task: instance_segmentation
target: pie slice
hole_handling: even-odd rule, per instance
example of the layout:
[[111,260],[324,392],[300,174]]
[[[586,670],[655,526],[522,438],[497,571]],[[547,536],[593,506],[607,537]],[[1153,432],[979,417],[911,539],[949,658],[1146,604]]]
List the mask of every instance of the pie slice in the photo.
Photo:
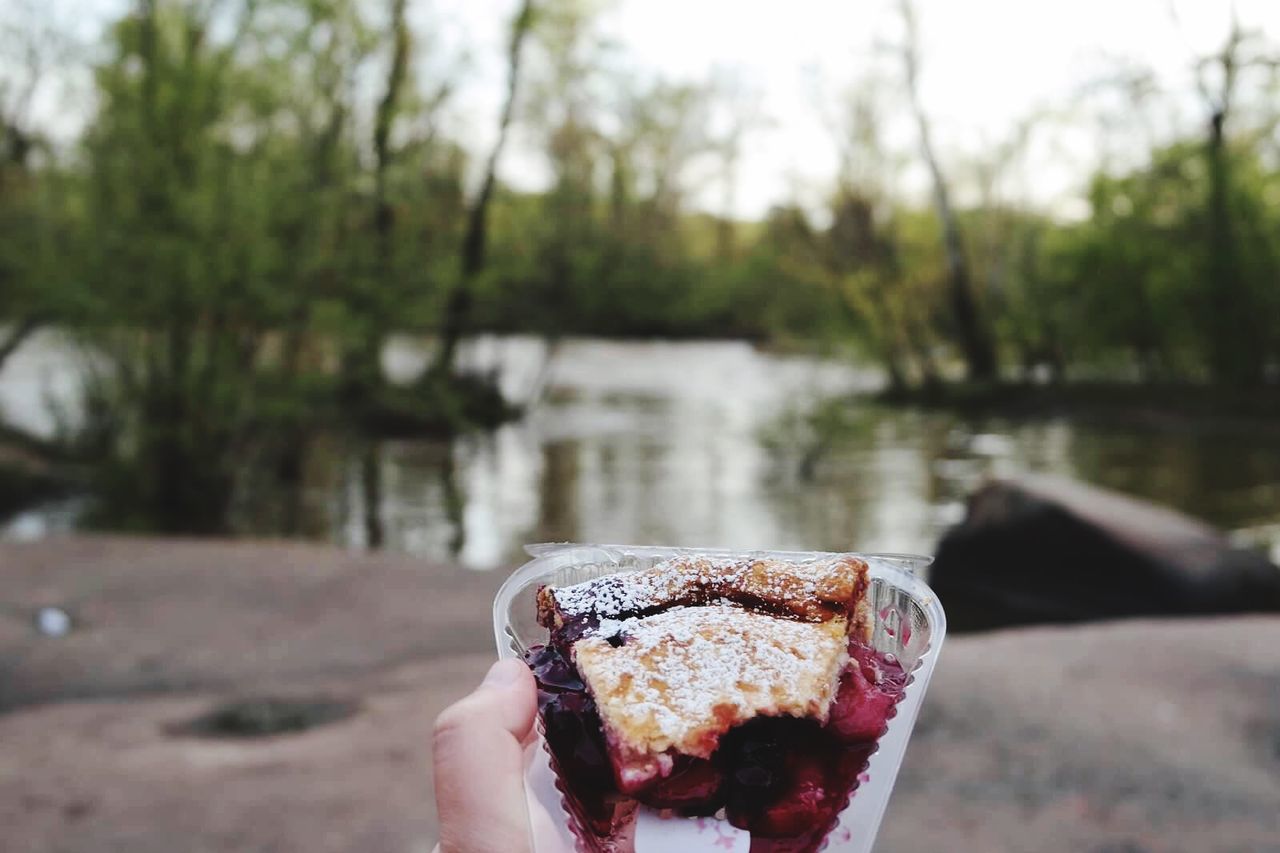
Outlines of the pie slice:
[[807,562],[677,558],[642,571],[611,575],[572,586],[538,590],[538,618],[549,631],[549,644],[531,650],[528,659],[538,680],[546,740],[568,804],[590,850],[624,851],[630,823],[639,804],[698,816],[724,811],[731,823],[752,833],[752,851],[816,851],[844,808],[906,684],[905,672],[871,649],[867,564],[851,556]]

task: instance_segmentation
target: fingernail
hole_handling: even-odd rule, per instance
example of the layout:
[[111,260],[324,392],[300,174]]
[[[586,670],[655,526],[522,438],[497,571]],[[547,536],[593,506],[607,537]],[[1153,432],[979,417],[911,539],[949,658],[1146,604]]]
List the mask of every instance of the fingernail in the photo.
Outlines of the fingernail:
[[514,660],[498,660],[488,671],[481,686],[492,687],[505,687],[516,683],[523,671],[523,664]]

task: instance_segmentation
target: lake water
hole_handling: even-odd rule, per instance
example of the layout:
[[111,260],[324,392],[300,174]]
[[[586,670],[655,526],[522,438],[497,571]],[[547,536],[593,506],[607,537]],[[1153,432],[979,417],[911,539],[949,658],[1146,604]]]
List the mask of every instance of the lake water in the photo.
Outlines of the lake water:
[[[510,399],[536,401],[523,421],[446,442],[403,440],[362,443],[327,438],[310,454],[301,491],[285,495],[260,487],[237,509],[236,526],[244,534],[304,536],[358,548],[381,546],[487,570],[515,562],[524,543],[555,540],[800,549],[851,549],[931,553],[941,533],[963,516],[964,496],[986,477],[1032,470],[1071,476],[1146,497],[1200,516],[1280,556],[1280,431],[1225,435],[1203,430],[1091,426],[1059,420],[1024,422],[885,408],[847,398],[880,385],[879,372],[847,361],[770,353],[739,342],[623,342],[577,338],[550,348],[533,337],[490,337],[471,342],[463,354],[468,365],[496,371]],[[44,336],[15,356],[0,378],[0,406],[9,418],[31,428],[50,430],[49,400],[71,400],[78,369],[73,350],[54,336]],[[7,538],[35,538],[74,526],[82,503],[72,500],[23,512],[0,528]],[[424,346],[406,338],[388,348],[385,365],[393,378],[410,378],[428,359]]]

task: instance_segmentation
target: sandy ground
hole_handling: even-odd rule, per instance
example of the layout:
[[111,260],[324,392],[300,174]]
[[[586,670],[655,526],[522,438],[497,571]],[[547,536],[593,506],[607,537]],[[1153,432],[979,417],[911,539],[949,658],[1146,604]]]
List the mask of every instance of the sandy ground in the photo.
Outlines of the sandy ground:
[[[79,537],[0,548],[0,850],[73,852],[266,851],[426,853],[434,842],[429,733],[434,714],[476,683],[493,656],[488,603],[501,578],[394,555],[366,555],[307,545]],[[1084,628],[1023,630],[949,639],[876,848],[881,853],[940,851],[1088,851],[1092,853],[1280,853],[1280,617],[1130,622]],[[230,697],[262,694],[358,699],[361,710],[349,719],[303,733],[250,740],[211,740],[173,732],[174,728]],[[32,612],[43,604],[66,607],[77,623],[69,637],[46,639],[33,630]]]

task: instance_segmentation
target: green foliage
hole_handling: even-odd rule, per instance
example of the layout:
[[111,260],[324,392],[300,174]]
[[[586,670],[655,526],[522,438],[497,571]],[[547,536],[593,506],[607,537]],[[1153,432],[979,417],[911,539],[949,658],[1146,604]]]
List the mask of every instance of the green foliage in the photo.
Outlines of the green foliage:
[[[99,455],[98,488],[105,509],[131,508],[143,524],[169,529],[216,531],[224,526],[246,458],[289,468],[303,433],[334,414],[335,383],[313,379],[336,345],[339,357],[378,349],[387,334],[421,319],[427,295],[426,277],[440,270],[424,253],[449,239],[443,220],[456,210],[462,161],[456,150],[411,140],[380,175],[380,209],[374,206],[356,138],[346,75],[369,54],[371,39],[352,2],[299,3],[283,1],[223,7],[218,27],[200,17],[200,5],[180,2],[143,3],[114,27],[111,58],[96,70],[100,109],[84,140],[83,294],[59,320],[78,330],[107,363],[87,393],[90,417],[77,440]],[[387,252],[373,238],[375,220],[387,222]]]
[[[1137,365],[1147,376],[1202,379],[1213,369],[1214,325],[1207,320],[1224,309],[1216,282],[1209,277],[1210,261],[1205,221],[1208,174],[1201,145],[1184,142],[1156,152],[1150,166],[1127,174],[1095,176],[1090,193],[1093,216],[1077,225],[1047,231],[1034,279],[1027,286],[1034,289],[1043,308],[1039,323],[1054,330],[1075,360],[1120,360]],[[1239,256],[1243,286],[1229,297],[1263,327],[1246,331],[1252,350],[1246,357],[1259,369],[1278,355],[1276,315],[1280,308],[1280,258],[1276,237],[1280,211],[1274,204],[1280,173],[1264,168],[1258,153],[1242,146],[1231,152],[1235,178],[1228,190],[1235,251]]]

